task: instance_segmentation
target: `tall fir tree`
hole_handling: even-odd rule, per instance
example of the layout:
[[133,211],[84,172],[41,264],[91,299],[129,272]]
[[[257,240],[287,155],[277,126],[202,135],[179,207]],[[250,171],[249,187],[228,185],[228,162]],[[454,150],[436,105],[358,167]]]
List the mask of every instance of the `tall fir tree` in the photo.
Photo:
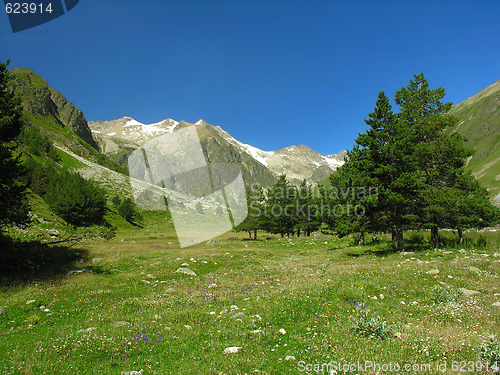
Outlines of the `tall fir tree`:
[[0,224],[5,224],[26,219],[27,208],[25,196],[25,187],[20,178],[23,172],[20,163],[19,157],[16,153],[16,148],[15,139],[20,133],[22,126],[22,109],[20,100],[8,86],[9,82],[12,78],[7,68],[9,61],[5,63],[0,63]]

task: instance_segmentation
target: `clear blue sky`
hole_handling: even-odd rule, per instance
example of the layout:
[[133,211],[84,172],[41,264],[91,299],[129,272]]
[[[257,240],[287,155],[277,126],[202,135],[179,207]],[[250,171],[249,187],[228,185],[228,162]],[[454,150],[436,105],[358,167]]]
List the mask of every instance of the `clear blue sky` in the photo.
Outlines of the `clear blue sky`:
[[471,96],[500,78],[500,1],[387,1],[249,0],[205,1],[175,0],[80,0],[79,4],[64,16],[30,30],[12,34],[5,11],[0,14],[0,61],[11,58],[11,67],[22,66],[33,69],[83,111],[88,120],[108,120],[127,115],[145,123],[156,122],[167,117],[194,122],[200,118],[220,126],[241,141],[268,151],[302,143],[324,154],[351,148],[357,133],[365,130],[364,118],[373,109],[377,93],[383,89],[390,97],[417,73],[424,72],[432,87],[442,86],[447,90],[447,100],[457,103]]

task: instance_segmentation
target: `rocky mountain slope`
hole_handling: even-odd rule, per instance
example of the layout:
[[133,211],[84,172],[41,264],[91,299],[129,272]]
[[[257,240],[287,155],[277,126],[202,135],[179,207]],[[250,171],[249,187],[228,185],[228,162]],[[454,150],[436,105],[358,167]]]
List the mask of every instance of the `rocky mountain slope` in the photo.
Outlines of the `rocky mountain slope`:
[[468,162],[468,167],[483,186],[487,187],[496,204],[500,204],[500,80],[499,80],[470,98],[452,107],[451,113],[460,120],[457,126],[450,131],[457,132],[466,137],[468,145],[474,149],[474,154]]
[[289,147],[275,151],[264,151],[239,141],[234,138],[220,127],[208,124],[204,120],[200,120],[193,124],[183,121],[178,122],[170,118],[151,124],[143,124],[130,117],[125,116],[119,119],[107,121],[88,122],[101,151],[107,154],[114,160],[123,163],[126,156],[133,149],[162,134],[169,133],[187,126],[195,126],[208,161],[213,163],[224,162],[237,165],[242,171],[244,179],[249,183],[257,182],[263,185],[271,185],[275,180],[277,175],[285,173],[290,181],[297,183],[304,179],[315,182],[322,180],[342,164],[345,152],[334,155],[322,155],[303,145]]

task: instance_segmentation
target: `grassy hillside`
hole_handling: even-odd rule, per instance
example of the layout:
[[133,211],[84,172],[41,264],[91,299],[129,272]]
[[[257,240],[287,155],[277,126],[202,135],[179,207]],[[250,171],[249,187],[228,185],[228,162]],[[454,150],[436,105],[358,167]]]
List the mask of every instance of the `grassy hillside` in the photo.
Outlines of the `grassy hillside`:
[[450,131],[459,133],[467,138],[467,144],[475,151],[473,156],[468,163],[468,167],[473,173],[482,185],[488,188],[492,197],[496,197],[496,201],[500,204],[500,82],[499,80],[472,97],[458,104],[453,107],[451,113],[461,120],[456,127]]

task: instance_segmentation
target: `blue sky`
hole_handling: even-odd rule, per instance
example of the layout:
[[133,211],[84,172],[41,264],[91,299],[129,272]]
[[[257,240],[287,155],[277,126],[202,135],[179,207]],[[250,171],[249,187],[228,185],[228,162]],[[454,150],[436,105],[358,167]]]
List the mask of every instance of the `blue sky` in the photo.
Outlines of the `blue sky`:
[[373,109],[378,92],[384,90],[390,97],[417,73],[424,72],[432,87],[445,87],[448,101],[458,103],[500,79],[500,1],[406,1],[232,0],[228,1],[160,0],[80,0],[79,4],[64,16],[36,28],[12,34],[5,11],[0,14],[0,61],[11,59],[11,67],[20,66],[31,68],[84,112],[87,120],[108,120],[127,115],[145,123],[156,122],[167,117],[194,122],[201,118],[212,124],[219,125],[239,140],[265,150],[272,150],[302,143],[326,155],[351,147],[357,134],[366,130],[364,120]]

